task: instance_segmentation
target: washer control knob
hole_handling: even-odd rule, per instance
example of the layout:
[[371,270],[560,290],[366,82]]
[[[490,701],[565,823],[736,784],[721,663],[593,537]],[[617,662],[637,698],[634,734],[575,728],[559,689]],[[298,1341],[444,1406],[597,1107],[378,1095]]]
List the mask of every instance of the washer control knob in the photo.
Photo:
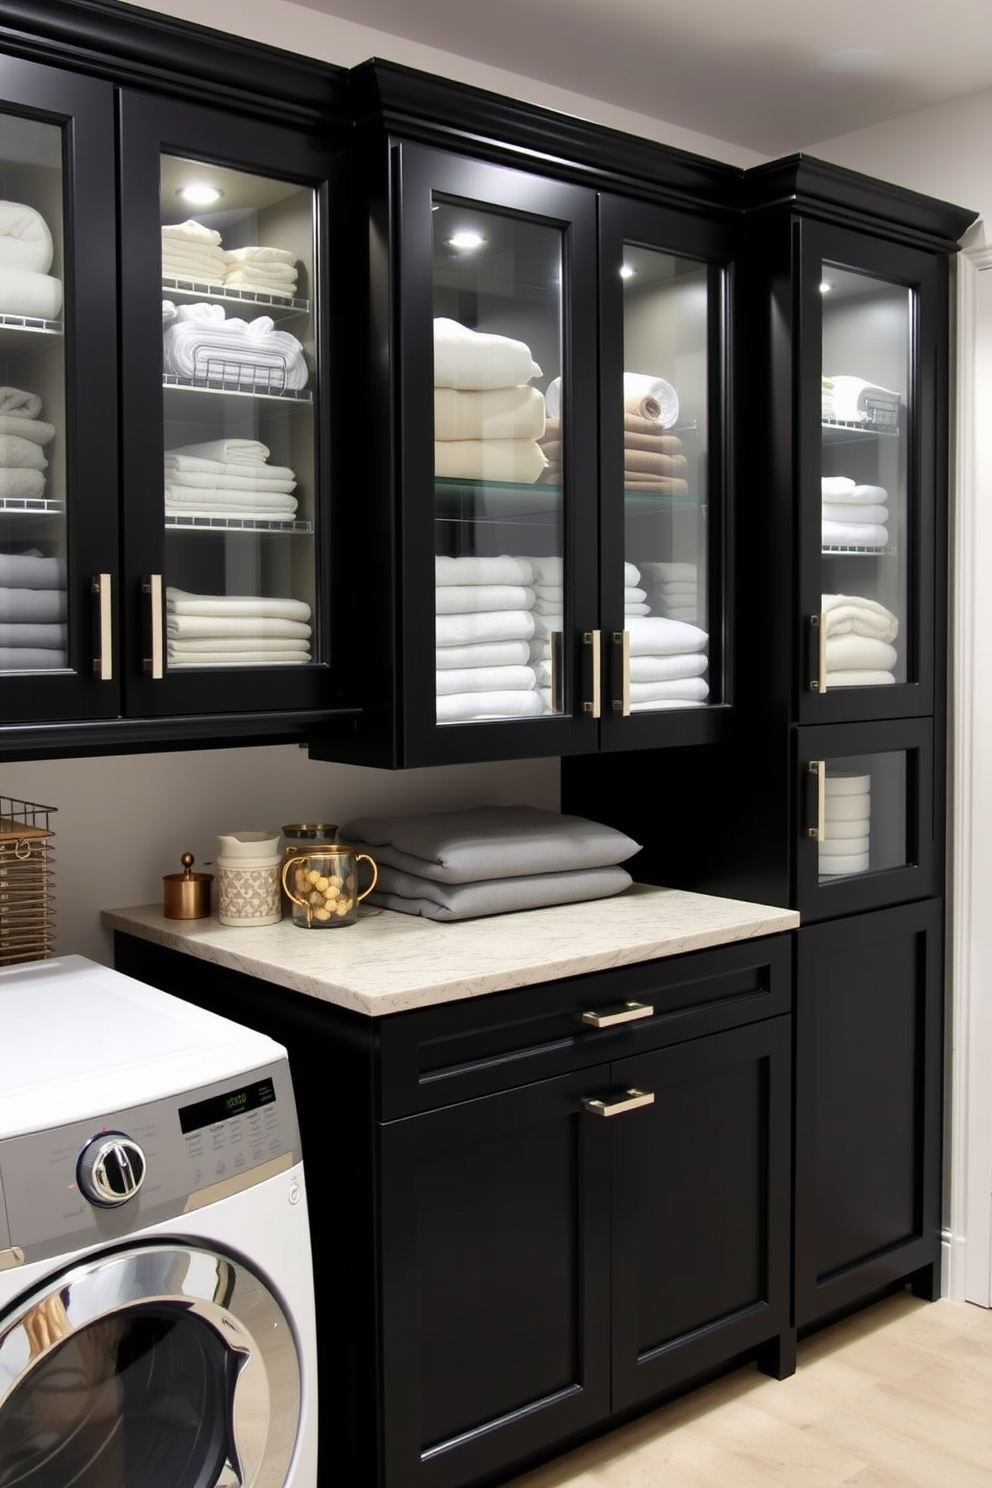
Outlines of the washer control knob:
[[147,1166],[145,1155],[139,1144],[122,1132],[111,1131],[98,1134],[82,1150],[77,1161],[77,1182],[82,1193],[91,1203],[103,1207],[115,1207],[124,1204],[138,1192],[144,1180]]

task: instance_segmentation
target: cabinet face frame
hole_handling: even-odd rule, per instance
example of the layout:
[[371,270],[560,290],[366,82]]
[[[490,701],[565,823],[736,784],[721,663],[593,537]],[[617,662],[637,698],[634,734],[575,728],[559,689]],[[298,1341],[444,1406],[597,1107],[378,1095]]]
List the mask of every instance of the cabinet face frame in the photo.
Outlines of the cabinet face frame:
[[[947,257],[820,222],[801,220],[796,224],[795,387],[798,584],[794,683],[797,721],[807,724],[928,715],[934,711],[936,691],[944,686],[946,529],[948,442]],[[829,569],[821,551],[821,401],[823,298],[820,286],[825,264],[875,280],[884,288],[903,289],[909,297],[908,387],[901,416],[907,424],[905,444],[905,614],[901,616],[897,645],[903,655],[907,680],[886,686],[829,688],[822,694],[810,688],[817,671],[810,617],[819,612]],[[851,593],[849,584],[835,592]]]
[[[334,234],[333,211],[337,166],[331,150],[295,131],[226,113],[124,90],[120,99],[121,304],[127,307],[122,326],[123,540],[125,579],[120,603],[126,622],[126,707],[130,714],[143,717],[316,709],[329,704],[335,652],[345,641],[331,629],[330,614],[340,607],[335,596],[336,566],[342,562],[331,534],[331,323],[328,255]],[[142,591],[143,579],[166,571],[166,536],[161,502],[163,413],[159,304],[162,297],[159,182],[162,156],[177,156],[293,184],[314,192],[316,266],[312,320],[318,354],[318,376],[313,405],[316,594],[323,600],[312,619],[312,650],[317,660],[302,666],[168,669],[156,680],[146,668],[151,600]]]
[[[804,923],[852,914],[908,900],[929,898],[935,893],[938,858],[932,719],[909,719],[866,724],[831,725],[793,730],[794,768],[794,801],[793,906],[799,910]],[[808,835],[816,817],[815,782],[808,769],[811,762],[886,754],[905,754],[905,815],[899,826],[905,830],[905,865],[844,876],[833,882],[822,880],[819,873],[819,843]]]
[[2,71],[3,109],[63,130],[62,189],[64,215],[63,304],[65,371],[65,424],[53,437],[64,447],[66,492],[68,671],[0,674],[0,713],[5,724],[44,724],[77,719],[92,721],[115,718],[120,708],[121,626],[114,623],[109,649],[110,675],[101,679],[94,666],[101,643],[92,586],[95,576],[107,573],[113,590],[119,587],[117,532],[118,458],[116,309],[117,297],[116,191],[114,169],[114,93],[109,84],[36,63],[4,57]]

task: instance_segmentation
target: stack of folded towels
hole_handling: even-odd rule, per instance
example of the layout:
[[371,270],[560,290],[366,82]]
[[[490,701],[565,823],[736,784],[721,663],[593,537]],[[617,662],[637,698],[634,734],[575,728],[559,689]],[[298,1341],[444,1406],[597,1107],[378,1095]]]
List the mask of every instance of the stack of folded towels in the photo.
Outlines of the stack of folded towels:
[[898,654],[893,643],[898,635],[899,621],[895,614],[878,602],[861,596],[823,594],[821,603],[826,629],[826,679],[828,687],[873,686],[894,684]]
[[544,432],[544,406],[540,392],[527,384],[542,372],[525,343],[504,336],[475,331],[449,318],[434,319],[435,473],[438,477],[533,483],[542,475],[548,463],[538,441]]
[[896,418],[902,397],[898,392],[879,386],[859,377],[848,375],[823,375],[821,379],[821,417],[829,422],[862,423],[873,421],[876,408],[882,410]]
[[296,256],[291,252],[280,248],[260,245],[227,250],[223,252],[225,268],[223,284],[225,288],[234,288],[240,291],[290,298],[296,295],[298,273]]
[[48,223],[35,209],[24,204],[3,200],[0,204],[0,313],[45,319],[57,319],[63,299],[61,280],[48,274],[54,258],[54,245]]
[[7,671],[64,668],[67,664],[66,639],[66,581],[64,564],[59,559],[44,556],[35,548],[22,553],[0,553],[0,669]]
[[687,622],[654,615],[628,617],[625,622],[630,642],[630,695],[632,712],[648,712],[662,709],[700,706],[706,702],[709,692],[705,676],[707,665],[706,649],[708,638],[706,631]]
[[624,616],[645,616],[651,614],[651,607],[648,602],[648,594],[646,589],[642,587],[642,578],[640,570],[633,564],[626,562],[624,566]]
[[38,499],[44,497],[48,461],[42,450],[54,436],[54,426],[37,418],[42,406],[40,398],[34,393],[11,387],[0,387],[0,499]]
[[624,490],[676,495],[688,493],[686,477],[687,461],[682,451],[682,442],[677,436],[664,432],[678,420],[679,402],[676,390],[664,379],[624,373]]
[[436,602],[436,716],[438,723],[535,716],[544,711],[530,654],[530,644],[535,628],[532,612],[535,602],[533,567],[527,560],[506,555],[489,557],[435,557]]
[[530,662],[534,669],[544,712],[554,711],[554,700],[551,693],[553,635],[562,633],[564,625],[564,605],[563,564],[560,556],[528,556],[519,560],[531,567],[535,600],[532,611],[534,628],[529,647]]
[[162,226],[162,274],[164,279],[173,279],[201,284],[222,286],[225,278],[226,264],[220,233],[192,219],[183,223]]
[[870,854],[870,775],[832,774],[828,772],[825,779],[824,838],[818,843],[819,876],[838,876],[868,871]]
[[356,818],[339,829],[341,838],[372,857],[378,867],[378,882],[365,903],[443,922],[610,897],[632,884],[631,874],[618,865],[640,850],[640,844],[620,831],[596,822],[523,805],[511,805],[412,816]]
[[250,321],[226,316],[222,306],[202,302],[176,307],[166,300],[163,304],[164,371],[183,378],[236,384],[239,388],[264,392],[304,389],[309,378],[302,344],[288,332],[276,330],[271,316],[258,316]]
[[295,474],[291,468],[267,464],[270,449],[259,441],[239,439],[222,439],[214,441],[167,450],[164,457],[166,515],[239,517],[257,520],[292,520],[297,510],[297,499],[292,493],[296,485]]
[[694,623],[698,622],[698,568],[696,564],[685,562],[644,562],[640,565],[643,581],[648,587],[648,597],[652,613]]
[[167,661],[170,667],[302,664],[310,660],[311,612],[309,604],[289,598],[196,594],[169,587],[166,592]]
[[877,485],[859,484],[849,477],[834,476],[821,478],[821,501],[822,545],[826,547],[841,546],[865,548],[882,548],[888,543],[889,533],[886,525],[888,514],[886,489]]

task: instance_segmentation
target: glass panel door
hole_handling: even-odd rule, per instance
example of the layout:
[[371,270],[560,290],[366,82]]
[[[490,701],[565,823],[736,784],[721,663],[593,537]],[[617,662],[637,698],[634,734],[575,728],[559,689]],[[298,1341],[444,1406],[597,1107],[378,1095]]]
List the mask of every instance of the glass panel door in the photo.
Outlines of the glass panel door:
[[628,637],[627,685],[630,714],[699,707],[711,700],[707,653],[710,627],[708,498],[707,481],[711,270],[704,264],[626,242],[620,272],[623,283],[624,628]]
[[0,608],[0,673],[55,672],[69,667],[67,604],[66,350],[63,321],[65,261],[63,209],[63,132],[61,126],[6,114],[0,118]]
[[433,235],[436,723],[530,718],[568,711],[562,654],[566,604],[564,571],[563,434],[568,404],[562,392],[561,228],[435,193],[432,198]]
[[161,162],[163,381],[163,477],[165,544],[164,670],[303,666],[323,659],[317,654],[315,534],[317,503],[314,408],[318,377],[316,353],[315,197],[312,189],[278,179],[164,154]]
[[908,658],[909,546],[908,459],[911,373],[910,344],[913,310],[913,291],[824,261],[821,272],[822,334],[821,414],[822,418],[821,528],[822,580],[819,691],[892,685],[912,680]]
[[905,867],[908,862],[907,826],[908,774],[906,751],[833,759],[825,762],[823,809],[818,854],[818,869],[820,884],[844,877]]

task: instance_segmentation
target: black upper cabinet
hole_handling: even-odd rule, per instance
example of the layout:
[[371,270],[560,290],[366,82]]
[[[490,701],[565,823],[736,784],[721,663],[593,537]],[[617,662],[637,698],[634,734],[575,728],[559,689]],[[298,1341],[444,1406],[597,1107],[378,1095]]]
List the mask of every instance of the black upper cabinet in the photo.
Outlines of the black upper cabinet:
[[556,154],[535,159],[530,143],[545,115],[521,109],[495,142],[489,96],[371,63],[353,81],[367,222],[355,260],[368,271],[369,323],[355,326],[354,345],[372,347],[367,379],[356,387],[350,428],[368,428],[368,438],[351,440],[354,547],[374,557],[354,565],[352,609],[366,616],[352,684],[363,714],[354,739],[313,753],[394,766],[630,749],[709,740],[725,733],[731,692],[725,631],[729,424],[728,379],[737,173],[653,146],[631,156],[643,179],[617,172],[609,130],[597,141],[559,119]]

